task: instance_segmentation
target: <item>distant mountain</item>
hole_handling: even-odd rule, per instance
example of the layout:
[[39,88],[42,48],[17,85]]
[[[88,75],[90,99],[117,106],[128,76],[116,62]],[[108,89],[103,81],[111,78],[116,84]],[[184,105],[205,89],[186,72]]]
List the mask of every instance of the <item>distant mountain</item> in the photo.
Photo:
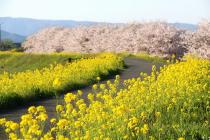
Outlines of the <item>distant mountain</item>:
[[82,21],[64,20],[41,20],[26,18],[18,18],[4,17],[0,17],[0,23],[4,23],[2,25],[2,30],[12,33],[19,34],[17,35],[27,36],[32,34],[43,28],[53,26],[54,26],[73,27],[81,25],[91,25],[96,23],[97,22]]
[[[4,23],[2,25],[2,30],[6,31],[7,32],[7,36],[11,37],[12,40],[16,41],[20,41],[25,40],[21,38],[25,37],[24,38],[44,28],[53,26],[72,27],[83,25],[87,25],[86,26],[97,24],[97,22],[83,21],[65,20],[42,20],[26,18],[18,18],[4,17],[0,17],[0,23]],[[173,25],[178,28],[183,29],[191,30],[193,31],[197,29],[196,25],[183,23],[170,23]],[[9,34],[11,35],[8,35]],[[17,37],[14,37],[15,36]]]
[[171,24],[180,29],[195,31],[197,29],[197,25],[193,24],[183,23],[173,23]]
[[5,31],[1,31],[1,34],[2,40],[7,39],[9,39],[16,43],[20,43],[24,41],[25,40],[25,36],[22,36],[14,33],[10,33]]

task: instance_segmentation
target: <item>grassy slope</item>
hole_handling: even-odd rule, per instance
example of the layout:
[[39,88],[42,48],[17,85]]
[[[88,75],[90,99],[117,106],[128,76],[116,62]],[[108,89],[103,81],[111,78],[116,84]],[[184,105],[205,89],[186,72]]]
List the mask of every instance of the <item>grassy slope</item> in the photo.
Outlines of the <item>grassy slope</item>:
[[49,55],[45,54],[28,54],[20,53],[4,52],[0,52],[0,74],[1,74],[5,71],[12,73],[17,72],[21,72],[26,70],[30,70],[41,69],[45,67],[47,67],[51,64],[58,63],[67,63],[69,58],[73,59],[77,59],[82,57],[82,55],[78,54],[53,54]]
[[133,57],[146,60],[152,63],[166,63],[167,62],[166,59],[162,58],[158,56],[154,56],[146,53],[140,53],[134,54],[128,53],[124,52],[126,53],[121,53],[119,54],[123,57]]
[[[0,74],[1,74],[5,71],[10,73],[21,72],[28,70],[43,69],[41,68],[47,67],[51,64],[58,63],[64,63],[62,64],[67,63],[69,58],[74,59],[78,59],[82,57],[84,57],[84,55],[78,54],[49,54],[51,55],[45,54],[26,54],[22,53],[6,52],[0,52]],[[138,54],[134,55],[128,54],[123,53],[122,56],[127,57],[125,56],[135,57],[143,59],[154,62],[166,62],[163,59],[158,57],[152,56],[145,54]]]
[[[123,60],[116,55],[112,54],[83,54],[85,55],[77,54],[45,54],[40,55],[36,54],[12,53],[0,53],[0,64],[4,64],[11,73],[15,73],[8,76],[7,73],[0,74],[0,109],[5,108],[13,107],[15,105],[22,105],[30,101],[37,100],[41,98],[44,98],[55,95],[55,93],[63,93],[72,89],[76,89],[94,82],[97,76],[101,76],[102,78],[106,78],[106,76],[114,74],[121,68],[123,67]],[[67,64],[69,58],[75,59],[86,58]],[[56,62],[57,63],[65,64],[63,65],[54,65],[53,67],[45,68]],[[38,71],[32,71],[35,69],[41,69]]]

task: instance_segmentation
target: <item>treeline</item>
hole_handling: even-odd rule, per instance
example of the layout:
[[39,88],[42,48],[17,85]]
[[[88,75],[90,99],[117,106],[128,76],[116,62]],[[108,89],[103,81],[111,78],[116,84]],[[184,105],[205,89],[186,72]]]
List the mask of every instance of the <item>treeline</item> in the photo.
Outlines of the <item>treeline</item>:
[[9,39],[5,39],[5,40],[0,41],[0,51],[12,51],[10,50],[17,51],[23,51],[23,48],[21,48],[21,43],[16,43]]
[[210,58],[210,21],[202,21],[198,26],[196,31],[192,31],[179,29],[165,22],[147,22],[143,23],[121,24],[108,24],[96,25],[85,27],[66,28],[60,27],[54,27],[46,28],[27,38],[27,39],[23,44],[23,48],[25,48],[26,52],[34,52],[39,53],[48,52],[63,52],[61,51],[70,52],[95,53],[98,52],[126,52],[135,53],[144,52],[155,55],[163,57],[167,57],[172,55],[176,55],[177,57],[181,57],[187,53],[194,54],[206,58]]

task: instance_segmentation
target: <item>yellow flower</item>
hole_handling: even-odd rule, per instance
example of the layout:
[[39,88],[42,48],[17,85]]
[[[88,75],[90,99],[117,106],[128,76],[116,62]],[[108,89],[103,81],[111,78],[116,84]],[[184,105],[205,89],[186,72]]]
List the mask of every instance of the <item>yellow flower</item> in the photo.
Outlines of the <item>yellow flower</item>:
[[128,126],[128,128],[133,129],[135,126],[136,128],[136,126],[138,123],[138,119],[136,117],[132,117],[129,121]]
[[72,104],[67,104],[66,107],[66,113],[71,113],[73,109],[73,108]]
[[4,125],[6,123],[6,119],[5,118],[1,118],[3,119],[0,119],[0,125]]
[[54,140],[54,139],[51,135],[50,133],[46,133],[41,139],[42,140]]
[[51,128],[50,132],[52,132],[56,131],[56,128],[54,127],[52,128]]
[[57,113],[58,112],[62,112],[64,109],[65,108],[61,105],[57,105],[56,108]]
[[13,131],[18,129],[19,127],[20,126],[16,123],[11,123],[10,126],[11,130],[13,130]]
[[98,88],[97,84],[94,84],[92,88],[94,89],[92,90],[97,90],[97,86]]
[[72,101],[76,99],[76,95],[75,95],[72,93],[67,93],[64,98],[64,99],[66,103],[70,103]]
[[34,114],[36,111],[37,110],[35,106],[31,106],[28,110],[29,113]]
[[[143,75],[143,77],[139,77],[126,80],[122,85],[118,86],[117,76],[116,78],[116,82],[108,82],[102,86],[96,84],[97,91],[93,91],[87,95],[88,100],[84,97],[80,97],[80,92],[74,94],[69,92],[64,98],[65,102],[64,105],[57,105],[56,108],[58,119],[52,118],[50,121],[50,128],[48,132],[42,131],[43,127],[43,124],[47,122],[46,111],[43,107],[37,107],[35,110],[33,106],[28,109],[29,113],[22,116],[19,126],[14,125],[12,121],[7,121],[4,119],[0,119],[0,123],[6,131],[8,136],[13,133],[25,139],[40,139],[42,135],[42,140],[47,139],[68,139],[116,139],[153,139],[158,138],[160,134],[167,134],[161,136],[162,139],[166,139],[172,135],[176,135],[175,130],[179,130],[180,126],[185,125],[187,126],[193,115],[195,120],[197,117],[206,118],[206,110],[199,109],[199,106],[194,106],[209,99],[209,90],[208,86],[203,88],[204,85],[209,85],[209,62],[205,60],[190,59],[185,62],[181,62],[165,66],[157,73],[154,67],[151,75]],[[94,71],[90,74],[85,71],[89,69],[86,65],[86,61],[79,65],[83,68],[80,72],[80,74],[84,71],[86,77],[84,81],[89,75],[93,75],[99,71]],[[209,123],[206,119],[197,123],[198,127],[205,129]],[[76,66],[63,70],[62,68],[62,73],[72,68],[75,75],[77,74]],[[167,122],[164,118],[172,115],[177,116],[168,121]],[[201,133],[206,136],[208,133],[198,129],[195,133]],[[106,71],[106,66],[102,65],[98,65],[102,71]],[[208,103],[202,105],[208,110],[210,108]],[[188,129],[193,136],[195,132]],[[105,60],[97,60],[99,64]],[[180,140],[184,140],[184,136],[177,139]],[[46,84],[46,90],[50,89],[52,85],[49,88]],[[90,69],[95,69],[93,64]],[[59,72],[54,75],[59,76]],[[76,76],[71,79],[76,80]],[[84,80],[79,76],[79,80]],[[187,132],[183,131],[183,136]],[[53,75],[52,80],[56,78]],[[40,82],[47,83],[41,80]],[[189,111],[192,107],[194,109]],[[184,122],[179,120],[186,120]],[[69,84],[67,79],[66,83]],[[54,74],[49,71],[50,74]],[[167,126],[173,126],[170,128]],[[0,74],[0,79],[2,78]]]
[[9,139],[14,140],[18,140],[18,136],[14,133],[10,133],[9,135]]
[[159,112],[155,112],[155,115],[157,118],[161,116],[161,113]]
[[39,116],[38,116],[35,118],[41,121],[43,121],[47,120],[48,116],[48,115],[44,113],[40,113]]
[[50,121],[52,124],[56,123],[56,119],[54,118],[53,117]]
[[75,109],[73,109],[72,114],[74,117],[77,116],[78,113],[77,112]]
[[117,75],[114,77],[118,80],[121,78],[119,77],[121,76]]
[[46,111],[44,107],[45,106],[39,106],[35,109],[37,109],[37,112],[41,112],[45,113]]
[[83,92],[80,90],[77,91],[77,92],[79,96],[82,96]]
[[60,119],[57,124],[57,126],[61,129],[63,129],[68,126],[68,121],[65,119]]
[[105,89],[105,84],[100,84],[100,89],[103,89],[101,90]]
[[69,138],[62,136],[64,135],[61,135],[57,136],[57,139],[60,140],[69,140]]
[[99,77],[97,77],[96,80],[99,81],[102,79]]
[[79,110],[84,111],[85,111],[86,107],[86,104],[80,104],[79,106]]
[[23,120],[29,121],[27,120],[32,120],[33,118],[31,114],[26,114],[21,116],[21,120],[22,120],[25,121]]
[[148,130],[149,130],[148,125],[149,124],[144,124],[142,128],[141,127],[141,131],[143,134],[147,134]]
[[146,113],[145,112],[141,112],[140,118],[142,118],[144,120],[146,117]]
[[55,87],[56,88],[61,86],[61,82],[57,77],[53,82],[53,87]]
[[88,95],[88,99],[91,101],[95,100],[94,99],[94,95],[90,93]]
[[75,124],[75,127],[80,127],[81,126],[81,122],[80,121],[76,121],[74,124]]
[[87,131],[85,133],[84,139],[86,140],[90,140],[90,133],[91,132]]
[[122,138],[124,139],[128,139],[129,137],[130,136],[126,135]]

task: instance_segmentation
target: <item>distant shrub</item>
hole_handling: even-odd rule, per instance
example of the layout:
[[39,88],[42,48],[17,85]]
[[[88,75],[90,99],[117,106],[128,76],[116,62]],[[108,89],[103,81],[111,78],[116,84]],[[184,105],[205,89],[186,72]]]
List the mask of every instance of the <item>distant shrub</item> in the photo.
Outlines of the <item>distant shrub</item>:
[[17,47],[13,41],[8,39],[6,39],[0,42],[0,51],[4,51],[11,50],[15,48],[17,48]]

